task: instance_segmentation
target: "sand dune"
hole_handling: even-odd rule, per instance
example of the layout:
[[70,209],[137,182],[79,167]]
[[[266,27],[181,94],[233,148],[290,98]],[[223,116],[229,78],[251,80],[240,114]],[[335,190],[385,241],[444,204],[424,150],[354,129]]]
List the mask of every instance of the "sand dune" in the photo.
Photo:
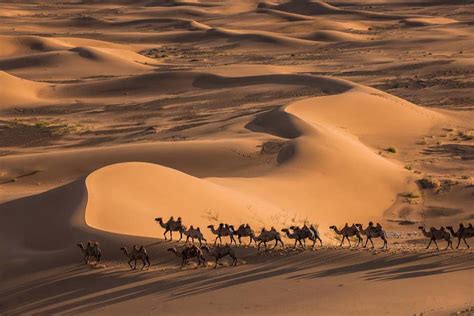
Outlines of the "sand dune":
[[[6,58],[0,59],[0,69],[16,75],[22,76],[29,79],[51,80],[68,79],[80,77],[115,75],[124,75],[144,72],[151,69],[151,65],[157,63],[153,60],[129,51],[113,49],[86,47],[75,47],[67,50],[29,55],[13,58]],[[55,67],[58,63],[73,70],[65,74],[62,69]]]
[[[455,226],[473,221],[474,169],[473,59],[472,20],[474,5],[460,1],[405,1],[223,0],[152,1],[148,0],[70,0],[62,1],[8,1],[0,6],[0,235],[2,262],[0,270],[0,314],[139,314],[276,315],[321,313],[325,315],[446,314],[472,308],[472,249],[425,250],[428,239],[420,234],[417,226]],[[317,225],[324,243],[315,250],[293,248],[294,240],[283,236],[286,247],[260,252],[254,247],[235,247],[239,266],[230,268],[226,258],[218,269],[194,268],[193,263],[180,271],[179,260],[166,249],[184,244],[162,240],[164,231],[153,218],[182,217],[184,225],[198,227],[212,245],[214,238],[207,225],[249,223],[257,233],[263,228],[310,224]],[[340,240],[328,226],[361,223],[366,226],[369,221],[382,223],[388,237],[390,249],[338,248]],[[149,271],[130,271],[120,246],[145,245],[153,262]],[[99,241],[104,255],[100,265],[84,265],[77,242]]]
[[3,71],[0,71],[0,85],[2,85],[2,89],[0,92],[0,97],[2,100],[1,107],[11,107],[18,104],[28,104],[41,102],[40,99],[40,91],[48,88],[47,84],[34,82],[19,78],[9,74]]

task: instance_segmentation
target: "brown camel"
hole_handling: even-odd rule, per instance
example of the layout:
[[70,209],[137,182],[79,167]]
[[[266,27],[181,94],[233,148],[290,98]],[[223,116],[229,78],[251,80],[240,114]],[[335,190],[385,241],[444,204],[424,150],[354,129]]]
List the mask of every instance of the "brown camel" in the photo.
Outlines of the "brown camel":
[[155,218],[155,220],[159,223],[161,227],[165,229],[164,235],[164,239],[167,240],[167,236],[166,235],[169,231],[170,235],[170,240],[173,240],[173,234],[172,236],[173,231],[177,231],[180,233],[180,237],[178,241],[178,242],[181,241],[183,233],[182,232],[183,229],[186,230],[186,227],[182,224],[181,217],[180,217],[176,220],[175,221],[172,215],[169,220],[165,223],[163,221],[161,217]]
[[197,269],[200,265],[205,263],[205,258],[204,258],[202,250],[198,246],[194,245],[189,245],[184,247],[181,251],[178,251],[175,247],[167,249],[169,250],[167,251],[173,252],[177,257],[181,258],[181,269],[188,263],[189,259],[193,258],[197,258],[198,264]]
[[372,245],[372,248],[374,248],[374,244],[372,240],[372,238],[380,238],[383,240],[384,244],[381,249],[388,248],[388,246],[387,235],[385,231],[379,223],[377,223],[377,226],[374,226],[372,222],[369,222],[368,228],[364,229],[363,228],[361,224],[356,224],[361,234],[366,236],[366,241],[364,245],[363,244],[364,249],[367,245],[368,241],[370,241]]
[[241,238],[244,237],[249,237],[249,243],[248,245],[250,246],[255,237],[255,234],[253,230],[250,226],[249,224],[241,224],[238,229],[234,231],[234,234],[238,236],[239,245],[240,244],[242,244]]
[[[141,270],[143,270],[146,266],[150,269],[150,261],[149,256],[146,249],[145,250],[144,246],[138,247],[135,245],[133,245],[131,253],[127,251],[129,250],[125,246],[120,248],[123,252],[129,259],[128,263],[131,269],[135,270],[137,266],[137,260],[141,260],[143,264]],[[134,266],[131,265],[132,261],[134,261]]]
[[190,238],[191,239],[193,244],[194,244],[194,239],[197,239],[199,242],[199,246],[202,246],[202,241],[205,241],[207,244],[207,240],[204,237],[199,227],[195,228],[194,228],[192,224],[188,230],[187,231],[183,225],[183,227],[181,232],[186,236],[186,242],[188,242]]
[[101,259],[102,254],[99,247],[99,243],[98,242],[94,242],[88,241],[86,247],[82,244],[82,242],[77,244],[84,256],[84,261],[87,265],[88,264],[90,258],[94,258],[97,264],[98,263],[102,260]]
[[217,262],[222,258],[227,257],[225,256],[229,256],[233,259],[231,266],[236,266],[237,264],[237,260],[234,249],[232,249],[229,245],[223,246],[216,246],[216,247],[212,249],[208,246],[207,245],[202,247],[203,251],[204,250],[213,257],[215,258],[215,264],[214,268],[218,268],[217,267],[219,263]]
[[216,245],[218,239],[220,244],[222,244],[222,240],[221,237],[225,236],[229,236],[230,240],[230,244],[234,243],[237,244],[234,238],[234,232],[232,228],[232,227],[227,224],[220,223],[218,229],[217,227],[217,231],[214,227],[214,225],[208,225],[208,227],[211,231],[213,234],[217,236],[215,240],[214,245]]
[[474,237],[474,229],[471,224],[467,227],[466,227],[461,223],[460,222],[458,232],[455,232],[452,226],[445,227],[449,230],[453,237],[457,237],[458,239],[458,243],[456,247],[456,249],[458,249],[460,245],[461,240],[463,240],[468,249],[471,246],[467,243],[466,238],[470,238]]
[[277,230],[273,227],[269,230],[265,230],[267,229],[263,228],[259,236],[255,237],[255,241],[258,242],[257,245],[257,249],[259,250],[262,243],[264,244],[265,249],[267,249],[267,242],[269,242],[275,240],[275,244],[273,248],[272,249],[276,248],[279,242],[283,248],[284,244],[281,238],[281,237],[280,233],[276,231]]
[[436,246],[437,249],[439,249],[438,245],[436,241],[437,240],[443,240],[447,241],[447,245],[445,249],[449,247],[453,248],[452,246],[451,235],[446,231],[444,227],[441,227],[439,230],[433,227],[431,227],[429,231],[425,231],[425,227],[421,226],[417,227],[419,228],[424,236],[430,239],[430,240],[426,248],[427,249],[429,248],[432,242],[434,242]]
[[351,247],[351,243],[349,238],[355,236],[358,238],[358,242],[356,246],[357,248],[362,241],[359,230],[356,225],[348,226],[347,222],[344,227],[340,230],[335,226],[334,225],[329,227],[330,229],[334,230],[336,234],[340,235],[344,236],[343,237],[339,246],[341,247],[342,246],[345,239],[347,239],[349,243],[350,248]]

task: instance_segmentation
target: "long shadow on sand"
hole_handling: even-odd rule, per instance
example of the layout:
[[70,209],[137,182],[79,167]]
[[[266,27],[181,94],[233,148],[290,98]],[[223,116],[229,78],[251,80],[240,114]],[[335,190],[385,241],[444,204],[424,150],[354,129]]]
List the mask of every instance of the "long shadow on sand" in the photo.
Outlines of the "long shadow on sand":
[[102,269],[92,269],[83,265],[73,265],[51,271],[48,276],[25,282],[19,287],[1,290],[0,309],[9,314],[27,314],[34,313],[44,314],[67,313],[85,313],[118,303],[152,295],[159,301],[169,301],[272,278],[281,278],[291,282],[301,279],[311,279],[332,277],[352,274],[368,283],[386,280],[406,279],[465,270],[474,269],[474,253],[470,252],[459,254],[452,252],[425,252],[406,254],[379,253],[376,257],[369,252],[329,249],[320,250],[315,252],[276,252],[265,255],[256,255],[254,250],[242,249],[240,255],[250,263],[241,265],[236,268],[225,268],[215,269],[207,268],[179,270],[176,266],[164,266],[147,271],[130,271],[121,264]]

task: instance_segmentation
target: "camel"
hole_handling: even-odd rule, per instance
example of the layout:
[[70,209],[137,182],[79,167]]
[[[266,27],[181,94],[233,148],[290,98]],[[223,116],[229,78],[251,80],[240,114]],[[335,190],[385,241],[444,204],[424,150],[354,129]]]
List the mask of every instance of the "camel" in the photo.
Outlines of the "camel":
[[192,224],[188,230],[187,231],[183,225],[182,228],[181,232],[186,236],[186,242],[188,242],[190,238],[191,238],[193,245],[194,243],[194,239],[196,239],[199,241],[199,245],[202,246],[202,241],[205,241],[207,244],[207,240],[204,237],[198,226],[196,229],[195,229]]
[[211,250],[207,245],[201,248],[206,251],[206,252],[215,258],[216,262],[214,268],[217,268],[219,259],[226,257],[227,255],[231,257],[233,261],[232,262],[231,266],[236,266],[237,264],[237,260],[234,249],[232,249],[229,245],[223,246],[217,246],[213,249]]
[[316,243],[316,240],[319,240],[322,247],[322,241],[320,237],[319,231],[312,225],[311,224],[308,228],[306,224],[301,228],[297,226],[291,226],[290,229],[292,229],[294,233],[296,233],[303,241],[304,246],[305,244],[305,239],[309,239],[314,242],[313,243],[312,247],[314,248]]
[[255,241],[257,242],[258,241],[257,247],[258,251],[260,249],[260,245],[263,243],[266,250],[267,246],[266,243],[275,240],[275,244],[273,248],[272,249],[276,248],[276,247],[280,242],[282,247],[284,247],[284,244],[282,240],[281,241],[281,236],[279,232],[278,233],[274,227],[273,227],[269,230],[265,230],[267,229],[263,228],[259,236],[255,237]]
[[460,245],[461,239],[462,239],[467,247],[468,249],[471,246],[467,243],[466,238],[470,238],[474,237],[474,229],[470,223],[468,227],[466,227],[461,223],[460,222],[458,232],[455,232],[452,226],[445,227],[449,230],[453,237],[457,237],[458,239],[458,243],[456,247],[456,249],[458,249]]
[[356,246],[357,248],[362,241],[358,227],[353,224],[352,226],[348,226],[347,222],[344,227],[340,230],[335,226],[334,225],[329,227],[330,229],[334,230],[336,234],[340,235],[344,236],[343,237],[339,246],[340,247],[342,246],[345,239],[347,239],[350,247],[352,246],[349,237],[351,237],[355,236],[358,238],[358,242]]
[[249,237],[249,242],[248,246],[250,246],[255,237],[255,233],[254,233],[253,229],[251,229],[250,225],[246,224],[241,224],[238,229],[234,231],[234,235],[235,233],[238,237],[238,239],[240,246],[242,243],[241,238],[244,237]]
[[437,249],[439,249],[438,245],[436,241],[436,240],[440,240],[444,239],[447,243],[446,250],[450,245],[452,249],[453,248],[452,246],[451,235],[446,231],[444,227],[441,227],[439,230],[433,227],[431,227],[429,231],[426,231],[425,227],[421,226],[417,227],[419,228],[424,236],[430,239],[429,243],[426,248],[427,249],[429,248],[432,242],[434,242],[436,246]]
[[383,240],[384,244],[381,249],[388,248],[387,235],[385,231],[379,223],[377,223],[377,226],[373,226],[373,222],[369,222],[368,228],[364,229],[363,230],[362,224],[356,224],[361,234],[366,236],[366,241],[364,245],[363,244],[364,249],[367,245],[368,241],[370,241],[372,245],[372,248],[374,248],[374,244],[372,240],[372,238],[380,238]]
[[208,227],[211,231],[214,234],[218,236],[216,238],[214,244],[215,246],[217,242],[218,239],[221,245],[222,243],[221,236],[229,236],[230,240],[230,244],[234,243],[237,244],[233,236],[234,234],[232,227],[226,224],[220,223],[218,229],[216,230],[213,225],[209,225]]
[[296,240],[295,241],[293,249],[294,248],[296,248],[298,242],[300,245],[300,246],[304,248],[304,246],[302,242],[303,238],[301,238],[301,235],[296,233],[297,232],[290,233],[290,230],[285,228],[285,229],[280,230],[285,233],[286,233],[287,238]]
[[[138,248],[136,245],[133,245],[132,250],[129,254],[128,250],[126,246],[120,248],[123,252],[129,259],[128,263],[131,269],[135,270],[137,266],[137,260],[141,260],[143,264],[141,270],[143,270],[147,265],[149,270],[150,266],[150,261],[149,256],[146,249],[142,246]],[[134,266],[131,265],[132,261],[134,261]]]
[[178,242],[181,241],[183,233],[182,232],[183,228],[186,229],[182,224],[181,217],[180,217],[175,221],[172,215],[169,220],[165,223],[163,221],[161,217],[155,218],[155,220],[159,223],[161,227],[165,229],[164,235],[164,239],[167,240],[166,234],[169,232],[170,234],[170,240],[174,240],[173,239],[172,231],[177,231],[180,233],[180,237],[178,241]]
[[190,246],[185,246],[182,251],[178,251],[175,247],[169,248],[168,251],[173,252],[176,256],[182,260],[181,265],[181,269],[188,263],[189,259],[193,258],[197,258],[198,264],[197,269],[200,265],[205,263],[205,258],[204,258],[202,250],[198,246],[194,245],[188,245]]
[[102,254],[99,247],[99,243],[98,242],[94,242],[88,241],[86,248],[82,243],[82,242],[77,244],[84,256],[84,260],[85,264],[88,264],[91,257],[95,259],[96,263],[100,263]]
[[312,232],[313,230],[314,235],[316,240],[319,240],[321,247],[323,246],[323,242],[322,241],[321,236],[318,229],[312,224],[311,224],[309,228]]

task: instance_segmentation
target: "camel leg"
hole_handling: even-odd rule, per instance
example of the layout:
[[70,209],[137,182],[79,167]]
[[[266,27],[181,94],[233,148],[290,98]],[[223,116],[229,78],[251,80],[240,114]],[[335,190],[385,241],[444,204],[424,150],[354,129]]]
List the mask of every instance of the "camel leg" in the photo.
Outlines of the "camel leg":
[[170,233],[170,239],[172,242],[173,238],[173,230],[170,229],[169,231]]
[[322,239],[318,237],[316,238],[320,241],[321,247],[323,246]]
[[[180,231],[180,237],[178,241],[178,242],[182,240],[183,233]],[[194,243],[194,242],[193,241],[193,243]]]
[[313,239],[315,240],[311,240],[313,241],[312,248],[314,249],[316,245],[316,239]]
[[216,269],[218,265],[218,261],[219,259],[220,258],[216,257],[216,261],[215,264],[214,269]]
[[344,246],[343,245],[343,241],[344,242],[345,237],[344,235],[339,246],[340,247]]
[[150,261],[149,256],[146,256],[146,261],[148,266],[148,270],[149,269],[151,265]]
[[367,236],[365,244],[364,243],[363,248],[365,248],[369,240],[369,237]]
[[[189,235],[188,235],[185,242],[187,243],[189,241],[190,237]],[[193,243],[194,243],[194,242],[193,241]]]
[[357,235],[358,239],[358,243],[357,243],[356,247],[358,247],[360,243],[361,244],[363,241],[363,240],[360,235]]
[[241,235],[238,235],[239,246],[242,244],[241,239]]
[[351,248],[352,247],[351,242],[348,236],[347,239],[349,244],[349,248]]
[[297,241],[299,240],[295,239],[294,246],[293,248],[296,248],[297,245]]
[[249,240],[248,246],[250,246],[251,245],[253,240],[252,235],[251,237],[250,235]]
[[168,229],[166,229],[163,235],[164,235],[164,239],[167,240],[167,236],[166,235],[168,231]]
[[217,241],[219,237],[218,235],[215,239],[214,246],[217,244]]
[[231,256],[233,260],[232,266],[233,264],[233,266],[237,266],[237,260],[236,256],[232,255]]
[[231,246],[233,241],[236,246],[237,244],[237,243],[233,235],[230,235],[231,243],[230,241]]
[[372,238],[370,238],[371,246],[372,244],[372,250],[374,247],[375,249],[374,244],[372,240]]
[[439,250],[438,244],[437,243],[435,239],[433,239],[434,244],[435,243],[437,250]]
[[470,246],[467,242],[464,236],[463,238],[462,238],[468,249],[470,248]]
[[453,249],[451,240],[449,239],[445,240],[447,241],[447,245],[445,249],[446,251],[451,245],[451,249]]
[[305,248],[305,245],[304,240],[303,238],[303,242],[302,244],[301,240],[298,240],[301,247],[304,248]]
[[430,249],[429,248],[432,242],[432,240],[431,238],[426,248],[426,249]]
[[385,237],[381,238],[383,239],[384,244],[381,249],[385,249],[384,248],[388,249],[388,242],[386,238]]
[[278,244],[278,240],[275,240],[275,244],[273,248],[271,249],[275,249]]

